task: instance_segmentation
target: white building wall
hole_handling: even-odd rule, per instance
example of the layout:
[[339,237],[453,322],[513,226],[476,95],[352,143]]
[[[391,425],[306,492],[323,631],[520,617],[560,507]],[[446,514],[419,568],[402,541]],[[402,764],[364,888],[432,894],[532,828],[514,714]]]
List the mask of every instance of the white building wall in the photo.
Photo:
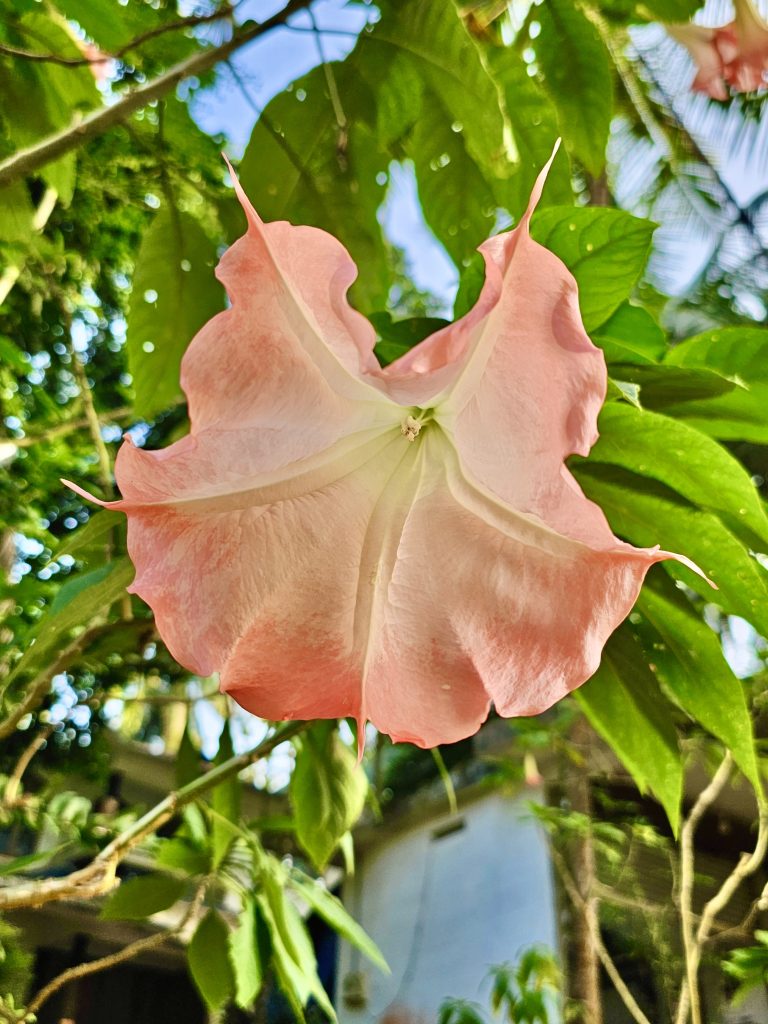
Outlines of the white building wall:
[[[464,807],[458,816],[433,817],[388,838],[360,858],[355,876],[346,882],[343,897],[350,911],[379,945],[393,972],[388,978],[345,943],[341,950],[336,1001],[340,1024],[434,1024],[441,1001],[449,995],[488,1004],[488,985],[483,983],[491,965],[515,961],[522,950],[535,943],[556,949],[556,924],[553,886],[544,837],[525,806],[537,794],[529,788],[518,800],[493,792]],[[344,1000],[345,978],[359,972],[366,1004],[357,1010],[347,1007]],[[441,832],[460,820],[465,827],[441,836]]]

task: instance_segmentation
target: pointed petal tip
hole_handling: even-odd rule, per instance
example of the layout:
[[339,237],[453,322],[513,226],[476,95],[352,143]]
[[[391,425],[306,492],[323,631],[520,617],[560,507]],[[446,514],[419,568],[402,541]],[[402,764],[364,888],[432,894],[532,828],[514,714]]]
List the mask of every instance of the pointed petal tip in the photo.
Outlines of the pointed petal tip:
[[655,552],[657,556],[656,561],[660,561],[668,559],[672,559],[685,566],[705,581],[713,590],[720,590],[717,585],[698,565],[686,556],[678,553],[663,550],[657,547]]
[[365,750],[366,738],[366,721],[365,717],[359,717],[357,720],[357,762],[358,768],[362,763]]
[[227,166],[233,185],[236,195],[245,213],[249,223],[253,222],[258,225],[262,223],[261,219],[251,203],[240,182],[239,177],[226,153],[222,151],[221,154]]
[[110,503],[98,498],[77,484],[64,478],[60,478],[60,482],[75,493],[89,501],[104,507],[110,504]]

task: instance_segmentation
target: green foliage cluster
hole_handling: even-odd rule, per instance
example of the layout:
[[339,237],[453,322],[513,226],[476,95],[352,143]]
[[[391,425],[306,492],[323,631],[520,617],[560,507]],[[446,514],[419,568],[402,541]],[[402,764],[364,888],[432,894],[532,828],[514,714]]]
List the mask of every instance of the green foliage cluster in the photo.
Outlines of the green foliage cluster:
[[[570,466],[586,493],[602,506],[616,535],[635,544],[685,552],[718,588],[675,561],[654,570],[635,610],[610,641],[601,667],[574,699],[644,792],[660,800],[675,831],[680,817],[686,742],[703,735],[731,750],[741,772],[759,789],[761,765],[745,688],[724,657],[714,617],[738,616],[768,636],[768,517],[748,465],[768,439],[768,331],[752,323],[711,328],[681,342],[666,318],[665,299],[643,281],[655,225],[619,209],[586,205],[606,195],[605,154],[612,118],[633,105],[623,62],[628,25],[663,17],[685,20],[698,5],[690,0],[592,3],[558,0],[530,8],[520,25],[444,0],[380,0],[346,59],[321,65],[288,86],[260,111],[237,173],[261,216],[324,227],[342,240],[361,267],[351,298],[378,330],[377,355],[388,363],[441,325],[433,298],[413,292],[403,258],[382,229],[381,212],[394,162],[413,171],[426,224],[455,265],[460,281],[454,315],[466,313],[481,288],[483,268],[475,249],[490,234],[517,222],[558,134],[564,136],[531,230],[573,271],[586,328],[607,359],[610,383],[595,450]],[[29,790],[17,787],[8,814],[34,833],[52,823],[60,840],[44,852],[15,858],[4,873],[41,870],[99,850],[137,815],[99,817],[89,802],[55,799],[57,755],[87,774],[104,770],[101,730],[116,700],[129,733],[147,740],[172,732],[166,704],[206,688],[177,665],[159,641],[148,609],[124,593],[131,576],[121,516],[91,509],[58,482],[63,475],[112,497],[110,466],[123,425],[149,447],[170,443],[188,429],[178,378],[181,357],[195,330],[226,303],[212,272],[217,256],[244,228],[219,153],[223,141],[203,133],[190,113],[214,74],[207,70],[0,189],[0,399],[2,403],[0,522],[8,583],[0,591],[0,690],[5,778],[41,729],[51,730]],[[124,882],[102,908],[107,918],[144,920],[185,899],[190,907],[212,893],[187,949],[191,974],[208,1008],[252,1007],[269,978],[278,981],[299,1020],[310,999],[332,1016],[297,899],[383,967],[382,955],[315,878],[335,855],[349,856],[349,834],[367,799],[367,780],[334,723],[317,723],[296,739],[288,809],[278,820],[245,820],[234,776],[172,820],[169,834],[147,840],[152,871]],[[106,102],[83,55],[83,40],[116,57],[105,91],[115,109],[134,89],[242,31],[231,9],[211,3],[185,19],[171,0],[54,0],[0,0],[0,160],[72,125]],[[511,1020],[544,1020],[545,961],[538,959],[497,975],[494,999]],[[190,711],[177,739],[180,787],[200,777],[204,768]],[[225,727],[214,764],[224,767],[233,757],[232,731]],[[220,910],[224,891],[235,893],[244,909],[236,921]],[[307,868],[289,865],[279,856],[285,836]],[[62,59],[37,61],[9,53],[13,49]],[[454,1006],[444,1022],[472,1019]]]

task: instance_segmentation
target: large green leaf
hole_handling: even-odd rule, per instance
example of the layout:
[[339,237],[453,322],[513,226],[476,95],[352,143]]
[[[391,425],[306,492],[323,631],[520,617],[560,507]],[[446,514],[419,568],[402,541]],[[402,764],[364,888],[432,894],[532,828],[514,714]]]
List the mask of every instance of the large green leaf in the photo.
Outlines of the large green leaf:
[[560,257],[573,274],[579,287],[579,301],[585,327],[590,332],[604,323],[629,296],[643,271],[649,254],[654,225],[622,211],[611,209],[550,207],[537,212],[532,221],[531,231],[534,238]]
[[454,0],[382,0],[382,17],[373,32],[362,37],[354,56],[361,73],[367,76],[365,68],[375,50],[389,49],[391,58],[398,54],[407,54],[417,72],[449,113],[449,119],[463,135],[467,151],[475,162],[494,176],[505,176],[511,172],[517,157],[503,92],[491,74],[482,48],[469,32]]
[[300,842],[318,868],[324,867],[343,835],[351,828],[362,812],[368,788],[367,779],[354,754],[340,739],[334,722],[318,722],[303,733],[294,771],[291,778],[289,793],[296,820],[297,834]]
[[101,916],[109,920],[141,920],[172,907],[183,895],[187,886],[186,879],[160,874],[152,874],[126,879],[110,897],[102,907]]
[[272,960],[280,987],[289,999],[297,1017],[303,1021],[303,1011],[312,997],[332,1021],[336,1021],[335,1013],[317,973],[316,956],[304,922],[286,892],[287,877],[282,865],[269,855],[263,859],[261,879],[262,887],[258,904],[268,928],[272,951]]
[[674,831],[678,828],[683,776],[677,733],[670,717],[670,706],[648,666],[642,650],[628,627],[624,624],[609,640],[604,650],[601,665],[593,677],[573,694],[596,730],[628,769],[641,792],[651,791],[664,807]]
[[[70,125],[77,113],[97,106],[101,101],[93,75],[88,67],[72,67],[46,62],[0,59],[0,94],[3,99],[0,115],[15,148],[20,149]],[[58,20],[39,10],[24,12],[20,18],[8,21],[4,26],[6,40],[17,47],[39,53],[54,53],[64,58],[77,59],[83,56],[70,34]],[[75,156],[71,154],[45,165],[41,173],[47,184],[56,189],[65,205],[70,201],[74,186]]]
[[295,869],[288,876],[289,883],[309,906],[339,934],[359,950],[384,972],[390,973],[389,967],[381,952],[374,942],[348,913],[342,903],[318,882]]
[[395,54],[394,59],[390,60],[387,69],[379,83],[376,92],[376,134],[381,145],[389,147],[402,141],[417,122],[421,113],[424,88],[424,81],[412,56],[404,51]]
[[21,181],[0,190],[0,240],[7,242],[28,242],[32,231],[32,223],[34,212],[25,184]]
[[536,57],[547,88],[557,108],[561,131],[567,145],[592,175],[598,176],[603,168],[612,112],[612,75],[609,55],[597,29],[573,0],[549,0],[536,8],[536,17],[541,26],[540,35],[535,43]]
[[601,435],[590,456],[590,461],[613,464],[660,481],[703,509],[717,513],[733,531],[760,545],[768,544],[768,520],[754,484],[744,467],[718,443],[687,424],[657,413],[637,409],[626,403],[612,402],[605,405],[599,420]]
[[707,401],[738,391],[749,396],[749,390],[736,379],[726,377],[710,369],[679,367],[666,364],[658,365],[639,365],[635,363],[623,363],[619,361],[611,364],[611,373],[618,378],[634,383],[641,389],[641,405],[659,411],[684,409],[687,402]]
[[653,364],[663,357],[667,347],[664,333],[651,314],[643,307],[633,305],[624,301],[609,318],[597,328],[593,335],[593,341],[603,349],[608,363],[633,363],[641,365]]
[[102,558],[109,537],[113,531],[125,523],[125,518],[122,513],[108,509],[101,509],[90,516],[86,524],[80,526],[74,531],[63,539],[61,544],[55,551],[54,558],[58,560],[65,556],[77,555],[78,560],[91,561],[94,556]]
[[759,792],[761,788],[756,760],[751,719],[742,685],[725,660],[718,637],[695,612],[670,581],[663,585],[663,578],[656,577],[653,587],[644,587],[637,606],[644,617],[651,623],[662,642],[656,642],[646,632],[644,638],[658,674],[683,709],[731,750],[737,764]]
[[219,914],[211,909],[198,926],[188,948],[188,962],[192,977],[206,1005],[213,1011],[221,1009],[235,995],[235,978],[229,956],[229,929]]
[[[536,80],[527,73],[527,67],[513,47],[491,47],[488,53],[489,66],[496,80],[504,91],[508,115],[512,123],[520,163],[508,178],[491,180],[497,196],[498,205],[508,210],[516,222],[526,209],[535,180],[544,165],[551,155],[554,144],[559,135],[556,112],[547,95]],[[565,147],[561,146],[549,172],[539,207],[572,203],[573,193],[568,156]]]
[[496,216],[496,205],[493,192],[477,164],[466,148],[464,134],[452,129],[449,115],[432,92],[427,92],[423,97],[422,110],[417,124],[406,145],[406,153],[413,159],[424,218],[458,267],[492,232]]
[[440,318],[428,317],[417,317],[394,321],[390,313],[378,312],[369,315],[369,319],[375,328],[380,339],[375,346],[375,353],[381,364],[385,366],[399,358],[431,334],[447,326],[449,322]]
[[713,372],[736,379],[744,384],[747,390],[738,389],[702,400],[696,395],[670,405],[670,412],[682,417],[706,433],[724,440],[742,440],[758,444],[768,444],[768,329],[762,328],[732,327],[704,332],[674,347],[667,355],[666,362],[674,366]]
[[136,262],[127,327],[127,353],[135,391],[135,412],[142,417],[149,418],[166,408],[180,396],[179,371],[182,356],[193,336],[205,322],[224,306],[224,291],[215,278],[216,250],[196,219],[166,203],[144,233]]
[[326,229],[343,242],[360,269],[360,276],[351,291],[355,301],[364,311],[384,307],[390,284],[386,252],[376,212],[384,196],[389,158],[380,148],[373,128],[375,109],[373,96],[350,60],[330,65],[349,125],[340,128],[322,68],[316,68],[270,102],[255,126],[239,170],[242,184],[260,215],[267,221],[286,219],[296,224],[306,224]]
[[576,475],[587,496],[597,502],[606,514],[614,532],[640,547],[650,547],[656,544],[667,550],[684,554],[693,560],[720,588],[714,592],[703,579],[686,567],[672,560],[663,563],[668,572],[729,613],[739,615],[750,621],[762,635],[768,635],[768,573],[715,514],[695,507],[662,484],[615,467],[586,462],[578,468]]
[[235,980],[235,1000],[238,1006],[245,1010],[249,1009],[261,990],[263,984],[264,970],[258,938],[258,924],[255,900],[247,896],[241,910],[237,927],[229,934],[229,944],[230,958]]
[[50,608],[26,638],[27,649],[6,681],[8,685],[25,673],[42,666],[51,654],[53,648],[58,647],[67,634],[76,626],[87,625],[98,613],[106,611],[113,602],[122,595],[134,576],[133,565],[124,557],[87,573],[79,574],[60,588]]

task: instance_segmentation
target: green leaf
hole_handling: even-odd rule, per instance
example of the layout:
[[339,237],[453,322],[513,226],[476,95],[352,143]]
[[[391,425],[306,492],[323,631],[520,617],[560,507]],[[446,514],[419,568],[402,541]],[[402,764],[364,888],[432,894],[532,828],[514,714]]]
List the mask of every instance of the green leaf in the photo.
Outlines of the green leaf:
[[318,67],[273,99],[267,106],[253,131],[238,172],[252,203],[266,221],[288,219],[291,223],[313,225],[333,233],[347,248],[361,271],[351,293],[358,305],[365,310],[385,306],[390,284],[387,256],[376,212],[384,196],[389,158],[380,147],[372,127],[376,110],[372,93],[350,61],[330,65],[339,93],[343,96],[348,128],[340,129],[323,69]]
[[760,544],[768,543],[768,521],[757,491],[748,473],[738,461],[713,440],[687,424],[647,410],[638,410],[624,403],[609,403],[603,409],[599,422],[601,436],[590,455],[590,462],[613,464],[660,481],[699,507],[719,514],[728,527],[745,539],[758,538]]
[[664,332],[649,312],[644,308],[624,301],[609,318],[593,333],[593,340],[604,352],[608,362],[633,363],[642,365],[658,362],[663,356],[667,348]]
[[614,532],[637,546],[648,547],[658,544],[664,549],[684,554],[693,560],[720,588],[714,592],[703,579],[685,566],[670,559],[663,564],[666,570],[728,613],[741,616],[751,622],[762,636],[768,635],[768,573],[715,514],[696,508],[663,485],[618,468],[587,462],[576,469],[576,475],[585,493],[603,509]]
[[304,922],[285,892],[286,875],[281,865],[269,854],[263,861],[262,892],[259,898],[259,905],[268,928],[273,952],[273,963],[281,989],[288,997],[299,1019],[303,1019],[303,1010],[313,997],[332,1021],[336,1021],[336,1015],[318,975],[315,953]]
[[448,321],[439,318],[427,317],[418,317],[394,321],[388,312],[377,312],[369,315],[369,319],[375,328],[381,340],[375,345],[375,353],[382,365],[387,365],[406,353],[426,337],[448,325]]
[[670,406],[670,412],[682,417],[707,434],[725,440],[742,440],[757,444],[768,444],[768,329],[732,327],[708,331],[689,339],[670,350],[664,362],[672,366],[711,371],[742,382],[748,390],[736,390],[703,400],[697,398],[680,401]]
[[517,157],[503,92],[491,74],[483,50],[470,33],[453,0],[386,0],[382,4],[382,17],[372,33],[363,35],[353,56],[362,73],[373,52],[389,49],[391,59],[399,54],[406,54],[417,72],[448,113],[448,123],[459,126],[470,157],[493,176],[506,177],[513,169]]
[[108,898],[101,910],[101,917],[110,920],[141,920],[172,907],[183,895],[187,886],[186,880],[163,874],[152,874],[134,877],[122,882],[118,889]]
[[211,1011],[215,1011],[222,1008],[235,995],[235,978],[229,956],[229,929],[219,914],[211,909],[198,926],[188,948],[188,962],[192,977],[205,1003]]
[[90,572],[78,575],[59,589],[48,611],[26,638],[27,649],[7,679],[7,686],[24,673],[41,665],[50,653],[74,627],[88,624],[98,613],[106,610],[124,591],[135,575],[133,567],[128,558],[122,558]]
[[194,218],[166,203],[153,220],[143,237],[136,262],[127,327],[127,354],[135,391],[135,411],[140,417],[149,418],[166,408],[180,396],[179,369],[182,356],[192,338],[202,325],[224,306],[223,290],[214,277],[217,250]]
[[482,289],[485,278],[485,264],[482,256],[478,251],[471,258],[460,273],[459,284],[453,310],[454,321],[465,315],[476,303]]
[[353,752],[341,741],[334,722],[318,722],[303,733],[290,784],[289,794],[296,818],[297,834],[300,842],[318,868],[324,867],[342,837],[358,819],[363,809],[368,788],[367,779]]
[[737,380],[727,378],[711,370],[682,368],[668,365],[638,365],[630,363],[614,362],[611,367],[611,372],[637,385],[641,389],[642,403],[645,407],[660,411],[679,409],[681,403],[706,400],[728,394],[736,389],[747,394],[748,390]]
[[456,131],[452,128],[450,115],[430,90],[423,97],[421,113],[415,129],[406,144],[406,153],[414,162],[421,205],[427,223],[457,266],[461,266],[466,258],[492,233],[496,217],[496,204],[493,191],[478,165],[468,151],[463,131]]
[[[214,815],[212,826],[213,866],[217,867],[222,861],[233,839],[232,829],[227,828],[226,822],[237,825],[240,817],[241,789],[238,778],[233,776],[214,788],[211,793],[211,804],[214,811],[226,821],[220,821]],[[219,765],[230,759],[234,753],[229,722],[227,722],[221,735],[218,750],[214,764]]]
[[377,90],[376,99],[376,123],[377,135],[381,144],[388,147],[401,141],[410,129],[416,124],[420,114],[424,87],[424,82],[411,55],[406,52],[395,53]]
[[0,239],[6,242],[29,242],[33,229],[32,223],[34,212],[25,184],[21,181],[17,183],[0,189]]
[[548,0],[536,9],[536,18],[541,24],[541,33],[534,44],[538,64],[543,74],[546,87],[557,108],[561,132],[568,146],[593,176],[598,176],[603,168],[612,112],[612,85],[611,60],[597,29],[572,0]]
[[562,260],[574,276],[579,287],[579,302],[586,330],[591,332],[608,320],[631,293],[645,267],[655,226],[650,222],[615,209],[551,207],[537,212],[532,221],[531,229],[533,237]]
[[108,509],[102,509],[91,515],[87,522],[65,537],[55,552],[53,557],[56,561],[65,556],[71,556],[78,553],[79,559],[90,561],[94,551],[98,551],[102,558],[109,537],[113,530],[125,524],[124,514]]
[[676,732],[669,713],[669,705],[647,665],[641,648],[625,624],[609,640],[604,650],[602,662],[594,676],[574,693],[574,697],[595,729],[615,752],[632,776],[641,792],[651,791],[664,807],[674,832],[678,829],[683,776],[682,763]]
[[[717,634],[706,625],[672,583],[656,576],[652,587],[644,587],[638,602],[638,609],[654,628],[663,643],[649,642],[647,632],[645,636],[647,648],[659,675],[684,710],[730,749],[736,762],[757,791],[761,791],[755,753],[751,719],[742,685],[725,660]],[[638,632],[643,636],[642,626],[638,626]]]
[[181,788],[198,777],[201,772],[201,753],[193,739],[191,728],[193,716],[190,708],[187,717],[185,727],[176,757],[174,766],[176,787]]
[[206,850],[199,847],[189,840],[183,837],[175,837],[167,840],[162,840],[155,859],[158,866],[177,871],[193,876],[206,874],[211,869],[210,858]]
[[[559,135],[556,112],[544,90],[527,72],[527,67],[514,47],[490,47],[488,54],[489,66],[495,79],[504,92],[507,110],[512,124],[520,162],[514,172],[508,178],[491,180],[498,202],[517,221],[526,209],[537,176],[551,155],[554,144]],[[544,207],[557,204],[573,204],[573,192],[568,155],[565,148],[561,146],[550,169],[539,206]]]
[[367,958],[388,975],[390,970],[382,953],[373,941],[349,914],[341,902],[320,884],[308,876],[295,869],[288,876],[289,883],[312,909],[330,925],[336,932],[364,954]]
[[246,897],[240,915],[238,925],[229,935],[229,946],[230,958],[235,980],[235,1001],[240,1008],[246,1010],[250,1008],[261,990],[263,983],[263,967],[258,937],[258,926],[255,901],[250,897]]

